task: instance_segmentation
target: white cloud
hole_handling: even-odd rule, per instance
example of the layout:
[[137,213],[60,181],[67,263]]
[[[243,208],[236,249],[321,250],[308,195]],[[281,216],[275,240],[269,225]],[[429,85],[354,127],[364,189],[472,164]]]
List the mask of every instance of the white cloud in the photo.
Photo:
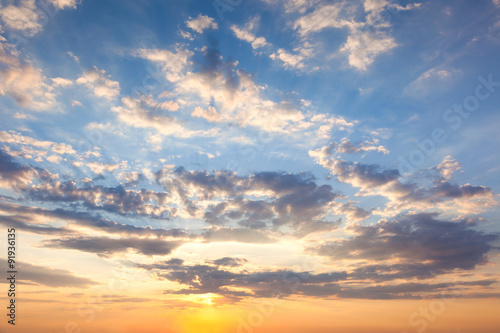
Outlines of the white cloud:
[[203,118],[210,122],[220,122],[221,120],[221,116],[216,110],[213,106],[209,106],[206,111],[200,107],[196,107],[192,113],[191,116],[196,117]]
[[257,19],[252,20],[243,27],[239,27],[233,24],[230,28],[238,39],[245,41],[251,44],[253,49],[256,49],[264,47],[268,45],[267,40],[263,37],[256,37],[252,31],[257,21]]
[[190,17],[188,21],[186,23],[187,26],[193,30],[199,33],[203,33],[204,30],[213,29],[218,29],[218,26],[214,19],[210,17],[203,15],[200,14],[197,18],[194,18],[194,19]]
[[372,64],[377,56],[387,52],[396,47],[397,45],[393,37],[389,36],[383,31],[374,32],[366,30],[368,31],[356,31],[349,36],[344,46],[340,50],[340,52],[345,52],[349,54],[348,59],[351,66],[361,70],[366,70],[368,66]]
[[173,101],[166,101],[158,104],[158,108],[170,111],[178,111],[179,109],[179,105],[177,102]]
[[150,107],[146,97],[137,98],[129,97],[128,96],[121,99],[122,105],[120,106],[114,107],[110,110],[117,113],[118,119],[126,125],[138,128],[153,128],[159,133],[165,135],[174,135],[180,138],[187,138],[195,136],[209,136],[213,134],[209,131],[192,131],[185,127],[176,119],[170,116],[163,115],[157,112],[155,108]]
[[[35,0],[20,0],[17,5],[10,4],[4,7],[0,8],[0,17],[5,24],[9,29],[18,30],[22,31],[25,36],[32,36],[43,29],[43,25],[47,19],[47,14],[40,8],[36,4]],[[58,10],[68,8],[76,8],[78,1],[76,0],[47,0]]]
[[287,13],[292,12],[296,12],[303,13],[310,8],[316,6],[322,0],[262,0],[265,2],[271,5],[275,4],[279,2],[283,3],[285,10]]
[[[50,141],[43,141],[27,136],[21,134],[21,133],[13,131],[0,131],[0,142],[6,143],[12,146],[18,146],[19,152],[24,158],[33,159],[39,159],[40,157],[44,157],[51,153],[50,160],[60,161],[62,157],[58,155],[66,154],[73,155],[77,153],[73,147],[64,143],[58,143]],[[16,155],[16,151],[12,151],[11,154]]]
[[351,19],[346,19],[342,18],[343,3],[338,3],[340,4],[326,5],[322,6],[310,13],[297,19],[294,24],[294,28],[298,31],[300,35],[305,36],[312,33],[319,32],[327,28],[338,28],[351,27],[357,24]]
[[125,166],[126,163],[116,164],[105,164],[97,162],[88,162],[84,164],[90,169],[90,170],[96,174],[101,174],[105,171],[110,172],[117,170],[121,167]]
[[364,8],[366,12],[371,12],[369,11],[377,12],[381,11],[383,8],[389,4],[389,1],[387,0],[365,0],[364,3]]
[[30,36],[35,34],[41,30],[42,26],[39,21],[39,17],[36,11],[37,9],[35,4],[35,0],[23,0],[19,2],[19,6],[11,5],[6,6],[0,9],[0,17],[5,24],[5,26],[11,29],[24,31],[26,35]]
[[299,54],[291,54],[289,53],[285,50],[280,48],[277,52],[270,55],[270,58],[274,60],[279,60],[287,67],[297,68],[300,69],[304,67],[303,61],[305,57]]
[[59,78],[52,78],[51,81],[53,82],[53,86],[56,87],[67,87],[73,85],[73,81],[68,79],[57,77]]
[[80,59],[75,55],[72,52],[68,51],[67,53],[76,63],[80,63]]
[[0,95],[8,95],[14,99],[18,104],[29,109],[40,111],[50,109],[54,107],[56,103],[54,89],[53,87],[46,83],[46,78],[40,69],[36,68],[28,61],[21,61],[17,56],[17,54],[10,44],[0,42]]
[[75,0],[47,0],[51,3],[57,8],[61,9],[70,8],[76,8],[77,5],[79,1]]
[[81,77],[76,80],[76,83],[84,85],[91,89],[96,97],[104,98],[108,100],[113,100],[117,98],[120,93],[120,86],[118,82],[111,80],[104,70],[99,70],[96,66],[95,68],[85,71]]
[[[205,62],[202,61],[201,68],[195,72],[190,59],[191,53],[178,49],[175,53],[167,50],[140,50],[134,53],[148,59],[161,66],[167,77],[175,75],[174,87],[167,93],[161,93],[162,96],[171,98],[175,95],[181,107],[196,107],[190,116],[194,118],[203,118],[211,122],[228,123],[242,127],[252,126],[268,132],[287,134],[294,134],[303,133],[307,130],[310,135],[314,135],[317,141],[319,135],[322,140],[329,137],[333,128],[347,128],[349,123],[341,124],[342,118],[328,117],[319,117],[311,113],[306,114],[301,110],[305,107],[299,100],[295,103],[273,101],[265,97],[266,88],[255,83],[251,75],[241,69],[237,69],[238,62],[225,61],[217,50],[205,47],[201,50],[205,57]],[[179,125],[173,117],[162,116],[158,121],[168,123],[162,131],[157,122],[152,121],[150,111],[141,111],[138,122],[143,127],[150,127],[158,129],[160,133],[169,134],[177,131],[174,127]],[[138,104],[151,109],[157,108],[157,104],[148,104],[148,98],[141,97],[141,101],[134,102],[130,99],[125,99],[125,110],[137,109]],[[129,124],[133,123],[132,116],[127,116]],[[190,134],[195,135],[206,134],[198,131]],[[297,62],[294,66],[300,66]],[[130,111],[124,111],[126,115]]]
[[190,63],[189,60],[193,53],[187,49],[177,48],[175,53],[168,50],[150,49],[140,49],[132,53],[133,56],[139,57],[160,64],[165,75],[167,80],[173,82],[180,80],[182,74]]

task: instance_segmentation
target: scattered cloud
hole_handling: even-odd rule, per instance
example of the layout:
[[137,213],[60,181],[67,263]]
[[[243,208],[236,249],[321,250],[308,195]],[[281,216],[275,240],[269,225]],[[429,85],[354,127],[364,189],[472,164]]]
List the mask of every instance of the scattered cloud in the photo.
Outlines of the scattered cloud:
[[200,14],[198,17],[194,18],[190,17],[186,24],[189,28],[196,32],[201,34],[205,30],[214,29],[218,29],[218,25],[213,18],[203,15]]
[[92,67],[94,68],[84,71],[81,77],[76,80],[76,83],[79,84],[84,85],[93,91],[94,95],[97,97],[106,99],[110,101],[115,99],[119,96],[120,92],[120,87],[119,82],[111,80],[109,74],[108,76],[104,70],[100,70],[96,67]]

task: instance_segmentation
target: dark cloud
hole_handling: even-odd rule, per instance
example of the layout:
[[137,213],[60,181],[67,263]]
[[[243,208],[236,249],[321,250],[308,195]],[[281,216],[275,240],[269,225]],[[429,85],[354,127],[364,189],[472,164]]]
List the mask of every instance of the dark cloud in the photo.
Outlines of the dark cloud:
[[[59,269],[48,268],[43,266],[34,265],[26,262],[17,262],[17,266],[19,273],[20,282],[29,282],[52,287],[69,287],[86,288],[90,286],[100,284],[87,278],[78,277],[74,275],[70,271]],[[3,267],[7,267],[7,261],[0,258],[0,265]]]
[[35,168],[28,165],[22,165],[14,161],[14,158],[3,150],[0,148],[0,187],[7,187],[19,191],[27,188],[28,184],[32,182],[33,180],[38,179],[46,181],[52,178],[50,173],[45,170],[39,168]]
[[[239,176],[232,172],[222,171],[211,172],[203,171],[188,171],[182,167],[174,169],[162,169],[155,174],[156,182],[166,190],[161,192],[145,189],[128,189],[122,185],[113,187],[88,183],[80,187],[75,181],[60,181],[56,178],[41,179],[39,183],[24,187],[21,191],[29,200],[71,206],[71,211],[53,211],[52,215],[59,215],[63,218],[77,219],[90,225],[97,224],[102,228],[115,229],[131,229],[97,217],[78,216],[77,210],[103,211],[129,217],[147,217],[167,220],[187,213],[194,218],[203,218],[208,224],[229,227],[231,231],[208,232],[208,236],[213,238],[226,233],[247,239],[243,234],[256,238],[259,233],[245,230],[256,230],[277,229],[285,225],[289,226],[296,237],[303,237],[310,233],[336,230],[338,226],[338,219],[332,215],[331,207],[340,195],[334,192],[330,185],[318,185],[309,173],[292,174],[281,172],[261,172],[245,176]],[[15,170],[22,175],[32,169],[19,166],[9,158],[5,161],[3,170]],[[207,205],[199,203],[206,200],[211,202]],[[133,180],[140,174],[133,174]],[[236,231],[236,227],[246,231]],[[364,214],[360,209],[358,215]]]
[[53,227],[49,225],[45,224],[41,224],[29,222],[30,218],[26,216],[10,216],[0,215],[0,225],[11,228],[15,228],[16,230],[21,231],[20,230],[37,234],[56,235],[66,235],[75,234],[75,232],[67,228],[63,227]]
[[13,226],[26,231],[36,233],[58,234],[73,233],[75,232],[68,228],[54,228],[46,224],[41,224],[25,223],[34,219],[54,218],[73,224],[113,234],[119,234],[131,236],[152,236],[160,238],[172,237],[175,238],[195,238],[199,236],[188,233],[182,229],[174,228],[168,230],[162,229],[154,229],[150,227],[140,227],[129,224],[121,224],[111,220],[104,218],[99,215],[95,215],[85,212],[78,212],[66,210],[59,208],[52,210],[27,206],[5,203],[0,203],[0,210],[6,212],[17,215],[10,215],[4,219],[0,217],[0,223],[7,225],[15,222],[15,225],[11,224]]
[[438,184],[430,190],[436,195],[441,197],[454,198],[468,198],[478,196],[492,195],[491,189],[487,187],[483,186],[473,186],[469,184],[464,185],[460,186],[449,182],[443,182]]
[[235,267],[240,266],[248,261],[245,259],[234,258],[228,257],[225,257],[211,261],[212,264],[218,266],[222,266]]
[[[470,270],[480,265],[487,263],[487,253],[493,248],[491,243],[498,239],[498,235],[485,233],[475,230],[476,223],[469,220],[453,221],[444,221],[435,219],[436,214],[421,214],[401,216],[392,220],[383,220],[372,226],[355,225],[352,230],[356,235],[348,239],[327,243],[313,249],[316,253],[336,259],[353,259],[375,261],[379,264],[365,264],[355,270],[354,275],[362,278],[383,279],[409,278],[410,277],[427,278],[457,269]],[[383,262],[397,259],[397,264]]]
[[[340,195],[334,192],[330,185],[317,185],[311,175],[307,173],[291,174],[280,172],[261,172],[245,177],[240,177],[233,173],[221,171],[212,173],[205,171],[188,171],[183,168],[177,168],[174,172],[174,178],[169,170],[161,170],[156,173],[156,181],[170,193],[178,195],[182,201],[190,200],[189,193],[195,192],[198,198],[205,200],[219,199],[221,202],[209,206],[204,213],[205,222],[215,225],[237,224],[246,228],[253,229],[277,228],[283,225],[289,225],[297,231],[296,235],[303,236],[308,233],[320,231],[330,231],[337,228],[336,219],[328,222],[329,205],[333,203]],[[262,193],[259,198],[254,198],[255,193]]]
[[158,279],[176,282],[182,285],[181,289],[164,291],[165,293],[186,295],[214,293],[235,300],[246,297],[284,297],[294,295],[299,295],[308,297],[331,298],[394,299],[412,299],[446,297],[464,297],[463,290],[467,291],[470,288],[487,288],[498,281],[494,280],[458,281],[447,283],[418,283],[412,282],[396,284],[373,285],[372,281],[365,281],[354,283],[354,276],[347,272],[335,272],[315,274],[308,272],[296,272],[288,270],[274,270],[251,272],[245,271],[244,262],[237,258],[226,257],[210,261],[205,264],[185,265],[183,260],[177,259],[150,264],[136,264],[136,267],[151,271]]
[[[295,294],[300,294],[308,296],[333,296],[341,289],[334,283],[347,277],[346,272],[325,274],[312,274],[308,272],[297,273],[289,270],[282,270],[258,272],[249,272],[241,269],[242,259],[224,257],[203,265],[186,265],[171,261],[152,264],[136,264],[138,268],[154,271],[156,278],[177,282],[190,287],[177,290],[169,290],[165,293],[176,294],[198,294],[213,293],[236,299],[243,297],[266,297],[285,296]],[[238,268],[238,271],[228,270],[222,267]],[[236,292],[234,288],[240,288]]]
[[27,197],[32,200],[46,202],[69,203],[82,203],[86,209],[101,210],[122,215],[148,216],[154,218],[169,219],[171,215],[170,207],[166,205],[169,194],[162,192],[156,192],[144,189],[140,190],[127,190],[122,186],[112,187],[87,185],[83,187],[77,187],[74,181],[60,182],[56,181],[40,186],[33,186],[26,191]]
[[123,253],[133,249],[136,252],[147,256],[160,255],[167,255],[184,243],[177,241],[167,241],[159,239],[137,238],[125,238],[117,239],[102,237],[72,237],[70,238],[56,239],[43,241],[42,246],[47,248],[68,249],[73,249],[85,252],[94,253],[102,257],[108,257],[118,253]]

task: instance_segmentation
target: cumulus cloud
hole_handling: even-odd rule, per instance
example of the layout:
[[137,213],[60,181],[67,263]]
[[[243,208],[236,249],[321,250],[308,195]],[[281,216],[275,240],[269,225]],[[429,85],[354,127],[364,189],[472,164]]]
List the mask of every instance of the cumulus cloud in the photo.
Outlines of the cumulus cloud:
[[155,49],[139,49],[133,52],[132,55],[138,57],[151,61],[160,65],[160,69],[164,72],[168,81],[175,82],[181,79],[182,75],[190,64],[190,58],[193,54],[192,52],[186,49],[178,47],[175,51]]
[[[186,206],[185,217],[198,217],[213,225],[236,225],[251,229],[279,228],[285,224],[294,229],[298,237],[315,232],[335,230],[338,226],[337,222],[329,216],[331,206],[339,196],[329,185],[318,185],[306,174],[290,174],[275,172],[262,172],[246,177],[240,177],[233,173],[225,172],[208,173],[204,171],[187,171],[181,167],[175,170],[165,169],[156,173],[156,180],[172,195],[172,199],[176,202],[183,202]],[[216,229],[218,234],[231,232],[229,231]],[[193,203],[195,197],[198,204]]]
[[81,77],[76,80],[76,83],[84,85],[93,91],[94,95],[100,98],[104,98],[108,100],[114,100],[119,96],[120,92],[120,86],[118,82],[111,80],[104,70],[100,70],[94,66],[93,68],[88,70],[84,71]]
[[39,168],[35,168],[28,165],[22,165],[16,162],[13,157],[2,150],[0,150],[0,187],[22,191],[26,190],[32,184],[37,180],[48,181],[52,181],[56,177],[45,170]]
[[[32,36],[43,29],[43,20],[47,19],[47,15],[37,4],[34,0],[21,0],[16,3],[16,5],[10,4],[1,8],[0,9],[0,17],[7,28],[15,30],[22,31],[25,36]],[[56,10],[71,8],[75,8],[80,1],[74,0],[48,0],[47,3],[52,4]]]
[[213,30],[218,29],[218,25],[213,18],[203,15],[200,14],[198,17],[194,18],[190,17],[186,24],[189,28],[199,33],[203,33],[204,30],[215,29]]
[[56,8],[62,9],[69,8],[76,8],[77,4],[81,1],[77,0],[49,0],[49,2],[53,4]]
[[214,133],[210,131],[194,131],[187,128],[176,119],[175,117],[161,113],[158,109],[165,106],[142,95],[137,98],[126,96],[121,99],[121,105],[113,107],[111,110],[117,114],[119,120],[126,125],[138,128],[152,128],[162,135],[174,135],[178,137],[185,138],[196,136],[210,136]]
[[299,69],[304,67],[303,61],[305,57],[303,55],[299,54],[292,54],[283,49],[280,48],[278,51],[270,55],[270,58],[274,60],[279,60],[284,63],[285,67],[299,68]]
[[213,106],[209,106],[206,111],[200,107],[196,107],[191,115],[195,117],[203,118],[210,122],[217,122],[221,121],[221,116]]
[[29,60],[21,60],[17,55],[12,45],[5,42],[0,41],[0,95],[8,95],[17,102],[20,106],[37,111],[46,111],[52,109],[56,104],[54,88],[47,83],[47,78],[43,75],[41,70],[33,66]]
[[72,85],[73,83],[73,81],[68,79],[57,77],[59,78],[52,78],[51,81],[53,82],[53,86],[56,87],[68,87]]
[[349,54],[348,59],[351,66],[361,70],[367,70],[367,67],[372,64],[377,56],[381,54],[386,53],[394,48],[398,45],[395,41],[394,38],[383,31],[379,31],[375,32],[367,30],[368,31],[356,31],[348,37],[346,42],[339,52],[345,52]]
[[[183,260],[178,259],[150,264],[136,264],[138,268],[153,271],[157,279],[173,281],[188,287],[181,289],[164,291],[170,294],[203,294],[212,293],[227,297],[234,300],[238,300],[242,297],[275,297],[277,292],[281,296],[300,294],[308,296],[316,296],[320,295],[325,297],[334,295],[341,289],[334,283],[346,276],[345,272],[325,274],[313,274],[306,272],[295,272],[288,270],[278,270],[257,272],[237,271],[230,270],[229,268],[239,268],[242,263],[238,258],[220,258],[208,264],[186,265]],[[220,262],[239,262],[235,265],[221,265]]]
[[37,12],[37,7],[35,4],[35,0],[22,0],[18,6],[11,4],[0,9],[0,17],[4,23],[6,27],[16,30],[20,30],[24,31],[28,35],[32,35],[40,31],[42,27],[40,22],[40,18]]

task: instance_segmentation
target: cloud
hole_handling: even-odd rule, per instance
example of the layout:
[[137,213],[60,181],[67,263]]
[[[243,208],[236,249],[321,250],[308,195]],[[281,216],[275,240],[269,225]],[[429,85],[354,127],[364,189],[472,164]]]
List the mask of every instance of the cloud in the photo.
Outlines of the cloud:
[[203,33],[204,30],[215,29],[213,30],[218,29],[218,25],[213,18],[203,15],[200,14],[198,17],[194,18],[190,17],[186,24],[189,28],[199,33]]
[[206,111],[200,107],[196,107],[194,110],[191,115],[195,117],[203,118],[210,122],[220,122],[221,120],[221,116],[213,106],[209,106]]
[[16,103],[23,107],[33,110],[40,111],[46,111],[52,109],[56,104],[54,88],[47,83],[47,80],[40,69],[34,67],[29,60],[23,60],[19,59],[13,46],[0,40],[0,95],[7,95],[14,99]]
[[[44,21],[48,19],[46,12],[40,8],[34,0],[22,0],[17,1],[17,5],[10,4],[1,8],[0,9],[0,16],[6,27],[10,29],[22,31],[25,36],[30,37],[41,31],[43,29]],[[52,4],[56,10],[70,8],[74,9],[79,2],[76,0],[49,0],[46,2]]]
[[487,263],[487,254],[494,247],[490,244],[499,238],[497,234],[485,233],[475,230],[476,222],[468,220],[452,221],[436,220],[437,214],[421,213],[413,215],[402,215],[390,220],[384,219],[372,226],[353,225],[349,230],[355,235],[348,239],[328,242],[314,248],[313,252],[339,260],[345,259],[352,260],[367,260],[376,264],[363,265],[355,270],[351,275],[366,279],[385,280],[416,278],[423,279],[451,272],[456,269],[465,270],[470,270]]
[[19,191],[26,190],[33,181],[37,179],[44,180],[52,180],[53,176],[45,170],[25,165],[20,165],[19,163],[15,162],[11,155],[7,154],[2,150],[0,150],[0,187],[9,188]]
[[[216,226],[234,224],[251,229],[279,228],[285,225],[295,230],[299,236],[315,232],[330,231],[338,227],[336,220],[332,221],[329,215],[330,207],[339,196],[329,185],[317,185],[308,174],[291,174],[276,172],[261,172],[245,177],[238,176],[234,173],[222,172],[209,173],[205,171],[188,171],[183,168],[160,170],[155,174],[157,182],[163,186],[167,192],[171,193],[173,202],[185,203],[185,217],[194,217],[203,218],[206,222]],[[217,233],[229,233],[229,229],[221,231],[217,229]],[[249,234],[242,231],[230,231],[236,233]]]
[[349,139],[344,139],[340,144],[332,143],[328,148],[329,150],[333,150],[337,153],[351,154],[358,153],[373,151],[380,152],[384,154],[388,154],[389,152],[384,146],[378,145],[378,140],[374,138],[371,142],[369,141],[364,141],[356,145],[352,143]]
[[27,216],[12,216],[0,215],[0,224],[6,227],[10,228],[14,228],[17,230],[21,230],[32,233],[36,234],[57,235],[64,235],[73,234],[76,233],[66,228],[60,228],[49,226],[51,225],[37,223],[25,222],[30,220]]
[[142,96],[137,97],[139,98],[127,97],[129,96],[121,98],[121,105],[111,108],[111,111],[117,113],[118,119],[126,125],[138,128],[153,128],[159,133],[166,136],[171,135],[182,138],[187,138],[195,136],[212,136],[215,132],[207,131],[194,131],[189,129],[184,126],[175,118],[173,116],[164,114],[157,109],[163,105]]
[[208,261],[204,264],[186,264],[184,260],[175,259],[147,264],[136,264],[137,268],[151,271],[156,279],[177,282],[180,288],[167,290],[163,293],[179,295],[214,294],[224,297],[224,302],[237,301],[248,297],[263,298],[285,297],[293,295],[323,298],[398,299],[442,298],[444,293],[450,297],[467,297],[460,292],[470,287],[488,287],[497,280],[456,281],[447,283],[420,283],[412,282],[389,285],[373,285],[369,280],[365,283],[352,283],[351,279],[356,277],[344,271],[314,274],[310,272],[297,272],[290,270],[273,270],[249,271],[246,266],[247,261],[237,258],[225,257],[219,259]]
[[233,32],[235,36],[239,39],[250,43],[253,49],[258,49],[269,45],[264,37],[256,37],[254,33],[252,32],[257,24],[259,19],[254,19],[249,22],[243,27],[239,27],[236,25],[232,25],[230,28]]
[[274,5],[278,3],[281,3],[284,7],[287,13],[294,12],[304,13],[308,9],[312,8],[322,1],[320,0],[267,0],[262,0],[270,5]]
[[51,81],[53,82],[53,86],[56,87],[68,87],[72,85],[73,85],[73,81],[68,79],[57,77],[59,78],[52,78]]
[[283,62],[286,67],[296,68],[301,69],[299,68],[304,68],[304,64],[301,62],[303,61],[305,57],[299,54],[291,54],[289,53],[285,50],[281,48],[278,51],[270,55],[270,58],[274,60],[279,60]]
[[[21,281],[34,283],[50,287],[58,288],[61,287],[66,287],[87,288],[94,285],[98,285],[99,283],[87,278],[79,277],[67,270],[48,268],[43,266],[35,265],[25,262],[17,262],[18,271],[22,272],[20,276]],[[0,258],[0,262],[3,267],[7,267],[7,260]]]
[[[284,296],[295,294],[300,294],[306,296],[316,296],[320,295],[324,297],[335,295],[340,289],[334,282],[346,277],[345,272],[337,273],[313,274],[306,272],[295,272],[287,270],[279,270],[256,272],[250,272],[240,269],[242,261],[237,258],[226,258],[213,260],[210,264],[187,265],[181,260],[159,262],[152,264],[136,264],[137,268],[153,271],[157,279],[176,282],[189,288],[165,291],[165,293],[186,295],[211,293],[220,295],[236,301],[243,297],[266,297],[271,298],[277,295]],[[237,265],[220,265],[220,262],[230,262],[237,262]],[[228,270],[236,267],[239,271]]]
[[[169,238],[181,240],[200,238],[199,235],[191,234],[182,229],[176,228],[172,228],[167,230],[162,228],[158,229],[147,226],[143,227],[130,224],[124,224],[105,218],[98,214],[93,214],[86,212],[81,212],[59,208],[51,210],[23,205],[0,203],[0,211],[5,214],[1,220],[3,224],[14,223],[15,228],[24,231],[37,234],[56,234],[60,235],[75,234],[82,230],[87,229],[108,234],[117,235],[122,235],[132,237],[144,237]],[[45,221],[65,222],[67,224],[62,227],[53,227]]]
[[84,71],[81,77],[76,80],[76,83],[79,84],[84,85],[93,91],[93,92],[96,97],[103,98],[109,100],[115,100],[119,96],[120,92],[120,86],[118,82],[111,80],[104,70],[100,70],[94,66],[93,68],[88,70]]
[[405,182],[398,169],[386,169],[376,164],[367,164],[359,162],[349,162],[342,159],[338,159],[333,156],[334,150],[339,148],[335,143],[310,152],[310,156],[316,159],[317,163],[329,170],[342,182],[360,188],[356,196],[368,196],[381,195],[390,200],[386,205],[385,210],[380,210],[375,213],[386,215],[393,215],[407,210],[420,211],[436,209],[453,214],[467,214],[476,213],[482,209],[496,205],[491,189],[484,186],[474,186],[469,184],[457,185],[442,176],[444,165],[429,170],[433,172],[429,176],[433,177],[432,186],[420,186],[414,182]]
[[305,36],[314,33],[316,33],[328,28],[342,28],[351,26],[356,24],[350,19],[343,19],[342,10],[344,6],[341,2],[337,4],[323,5],[317,8],[312,12],[297,19],[294,24],[294,29],[296,29],[300,35]]
[[50,4],[51,2],[55,7],[60,9],[71,8],[73,9],[76,8],[79,3],[80,0],[49,0]]
[[380,31],[375,32],[367,30],[368,31],[356,31],[349,36],[345,44],[340,50],[340,52],[345,52],[349,54],[348,60],[350,65],[360,70],[367,70],[367,67],[372,64],[377,56],[381,54],[386,53],[394,48],[398,45],[395,41],[393,37],[389,36],[386,32]]
[[74,181],[58,182],[60,181],[53,181],[32,186],[24,191],[26,196],[32,200],[44,202],[63,203],[80,203],[88,209],[97,210],[101,210],[121,215],[140,216],[148,216],[154,218],[159,218],[168,219],[171,215],[172,207],[166,205],[169,195],[168,193],[158,192],[144,189],[140,190],[127,190],[123,186],[111,187],[87,185],[83,187],[78,187]]
[[453,174],[461,169],[461,165],[454,159],[450,156],[446,156],[443,161],[438,166],[437,164],[436,168],[441,175],[442,175],[445,180],[450,180]]
[[260,231],[238,228],[212,227],[202,233],[203,238],[210,242],[232,242],[247,243],[260,244],[275,243],[279,240],[271,238],[264,233]]
[[[51,151],[54,154],[67,154],[71,155],[76,154],[76,150],[71,146],[65,143],[58,143],[50,141],[42,141],[32,137],[24,135],[18,132],[10,130],[12,131],[0,131],[0,142],[7,143],[12,146],[20,146],[25,155],[29,155],[28,152],[32,152],[38,156],[42,156]],[[26,158],[32,158],[31,156]]]
[[448,90],[462,73],[460,70],[439,68],[432,68],[424,72],[416,79],[407,85],[404,90],[404,93],[414,98],[421,98],[437,92],[442,92]]
[[0,17],[6,26],[11,29],[24,31],[28,36],[32,36],[41,30],[42,26],[40,22],[40,18],[37,12],[37,7],[35,4],[35,0],[21,0],[18,7],[11,4],[0,9]]
[[168,241],[160,239],[138,238],[122,238],[118,239],[105,237],[72,237],[68,238],[47,240],[43,241],[42,246],[47,248],[66,249],[72,249],[84,252],[94,253],[101,257],[109,257],[119,253],[125,253],[132,249],[137,253],[147,256],[162,255],[167,255],[182,244],[182,242],[176,241]]
[[158,64],[162,67],[158,68],[164,72],[168,81],[172,82],[176,82],[180,80],[185,70],[190,64],[189,58],[194,54],[189,50],[177,47],[174,53],[168,50],[150,49],[139,49],[133,52],[132,55],[138,57],[145,59]]
[[211,263],[217,266],[236,267],[240,266],[247,262],[247,260],[246,259],[242,259],[229,257],[222,257],[224,258],[217,259],[212,261]]
[[[191,121],[197,118],[203,118],[209,121],[245,128],[251,126],[265,131],[287,135],[296,135],[300,133],[308,136],[313,140],[330,136],[329,132],[338,126],[344,127],[353,125],[341,117],[317,115],[304,109],[304,105],[299,102],[282,101],[278,102],[268,99],[265,95],[266,87],[258,85],[248,73],[242,69],[238,68],[238,63],[229,59],[224,59],[216,47],[204,47],[199,50],[201,58],[193,57],[194,53],[177,46],[175,51],[163,50],[150,50],[142,49],[132,52],[133,55],[152,61],[157,66],[157,70],[164,75],[169,84],[173,85],[168,95],[176,95],[181,110],[194,105],[195,109],[191,113],[192,117]],[[145,127],[160,127],[153,122],[137,121]],[[220,135],[216,128],[212,128],[209,135]],[[133,103],[133,97],[129,97],[122,102],[129,104]],[[129,118],[143,118],[134,112],[134,116]],[[142,96],[140,103],[147,104]],[[166,129],[167,136],[169,126],[163,125]],[[179,135],[190,132],[183,130]],[[202,134],[197,132],[191,134],[196,135]],[[197,59],[193,64],[192,58]],[[127,121],[132,124],[133,120]],[[171,120],[176,119],[171,116]]]
[[[359,70],[366,71],[378,56],[388,52],[398,45],[395,40],[390,34],[390,23],[382,13],[384,9],[390,10],[393,14],[399,10],[409,10],[419,7],[418,4],[411,4],[405,7],[390,3],[385,0],[367,0],[363,2],[363,9],[366,14],[365,20],[357,20],[355,14],[358,9],[356,4],[340,3],[331,4],[324,2],[314,6],[304,4],[304,1],[288,1],[287,12],[299,11],[300,17],[294,21],[293,26],[302,40],[313,41],[314,35],[328,29],[347,29],[349,33],[345,43],[338,52],[348,54],[349,65]],[[319,53],[313,51],[308,54],[313,55]]]

